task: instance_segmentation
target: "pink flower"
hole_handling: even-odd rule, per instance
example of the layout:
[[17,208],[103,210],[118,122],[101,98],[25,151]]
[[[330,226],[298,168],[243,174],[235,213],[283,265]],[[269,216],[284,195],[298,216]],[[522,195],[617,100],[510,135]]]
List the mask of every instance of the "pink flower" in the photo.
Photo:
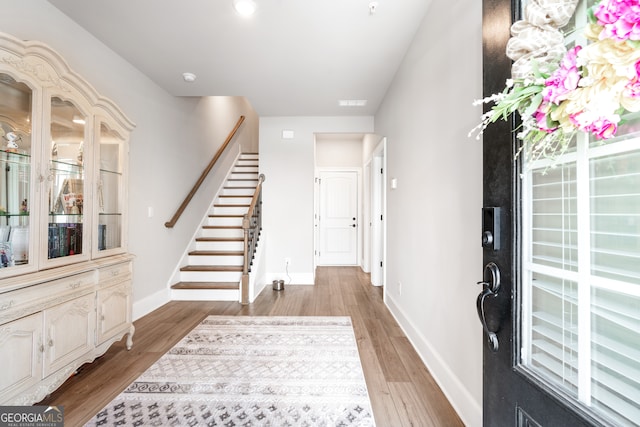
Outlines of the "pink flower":
[[598,19],[598,24],[602,26],[603,30],[600,35],[600,39],[611,38],[619,41],[632,40],[640,40],[640,3],[636,0],[604,0],[594,7],[594,16]]
[[580,71],[577,67],[576,62],[578,54],[582,48],[581,46],[576,46],[569,50],[560,64],[560,66],[545,82],[545,87],[542,93],[544,101],[558,104],[562,101],[568,98],[569,94],[577,88],[580,78]]
[[594,118],[592,114],[586,113],[584,111],[570,116],[572,123],[580,130],[591,133],[599,139],[608,139],[616,135],[617,129],[617,124],[620,120],[619,116],[608,117],[599,116]]
[[599,139],[608,139],[616,135],[617,129],[617,124],[610,121],[604,118],[602,118],[592,124],[590,131]]
[[638,60],[635,65],[636,76],[633,77],[625,87],[625,91],[624,95],[630,98],[640,98],[640,60]]
[[558,129],[557,126],[552,128],[548,127],[548,109],[549,105],[545,102],[543,102],[536,111],[533,115],[537,123],[538,129],[547,133],[551,133]]

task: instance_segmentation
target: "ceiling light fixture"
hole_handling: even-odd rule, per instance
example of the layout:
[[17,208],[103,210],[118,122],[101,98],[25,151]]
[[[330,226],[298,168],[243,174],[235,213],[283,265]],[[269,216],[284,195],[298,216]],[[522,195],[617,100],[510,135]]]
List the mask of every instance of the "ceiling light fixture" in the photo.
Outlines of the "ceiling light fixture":
[[257,7],[257,3],[253,0],[233,0],[233,5],[236,11],[241,15],[247,17],[253,14]]
[[196,79],[196,75],[192,73],[188,72],[184,72],[186,73],[183,73],[183,80],[186,82],[191,83],[195,81]]
[[372,15],[376,14],[378,6],[378,2],[376,1],[371,1],[369,4],[369,11],[370,15]]

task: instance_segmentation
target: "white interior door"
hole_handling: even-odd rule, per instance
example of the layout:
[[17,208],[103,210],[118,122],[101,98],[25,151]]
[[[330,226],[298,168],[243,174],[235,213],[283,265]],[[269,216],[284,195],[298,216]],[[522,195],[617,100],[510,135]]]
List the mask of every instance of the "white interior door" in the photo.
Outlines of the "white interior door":
[[357,265],[358,245],[358,173],[354,171],[320,171],[319,188],[320,197],[319,204],[319,242],[318,265]]

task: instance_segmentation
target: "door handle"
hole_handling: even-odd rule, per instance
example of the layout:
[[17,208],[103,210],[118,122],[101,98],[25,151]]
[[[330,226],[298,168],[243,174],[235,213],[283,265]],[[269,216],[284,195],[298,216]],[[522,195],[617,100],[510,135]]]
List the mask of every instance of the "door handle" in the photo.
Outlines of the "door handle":
[[489,347],[493,352],[497,352],[499,347],[498,339],[496,332],[489,330],[486,320],[484,309],[484,302],[487,297],[496,297],[500,287],[500,271],[498,267],[495,263],[491,262],[485,266],[484,273],[484,280],[476,283],[483,285],[483,291],[479,294],[476,302],[477,308],[477,312],[485,333],[487,334]]

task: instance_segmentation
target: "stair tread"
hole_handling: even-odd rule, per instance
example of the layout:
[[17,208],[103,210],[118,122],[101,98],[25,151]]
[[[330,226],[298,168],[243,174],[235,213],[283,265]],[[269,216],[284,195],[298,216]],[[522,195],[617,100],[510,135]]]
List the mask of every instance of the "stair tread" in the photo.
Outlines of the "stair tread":
[[172,289],[228,289],[235,290],[239,289],[239,284],[235,282],[179,282],[171,286]]
[[247,207],[251,205],[247,204],[215,204],[212,206],[217,207]]
[[213,218],[242,218],[245,216],[242,214],[209,214],[208,217]]
[[243,272],[243,266],[213,265],[186,265],[188,266],[181,267],[179,271],[203,271],[214,272],[218,271],[231,272]]
[[205,229],[242,229],[243,227],[239,225],[205,225],[201,227]]
[[213,251],[199,250],[189,251],[189,256],[242,256],[244,255],[244,251]]
[[215,242],[243,242],[245,238],[241,237],[198,237],[197,236],[196,241]]

